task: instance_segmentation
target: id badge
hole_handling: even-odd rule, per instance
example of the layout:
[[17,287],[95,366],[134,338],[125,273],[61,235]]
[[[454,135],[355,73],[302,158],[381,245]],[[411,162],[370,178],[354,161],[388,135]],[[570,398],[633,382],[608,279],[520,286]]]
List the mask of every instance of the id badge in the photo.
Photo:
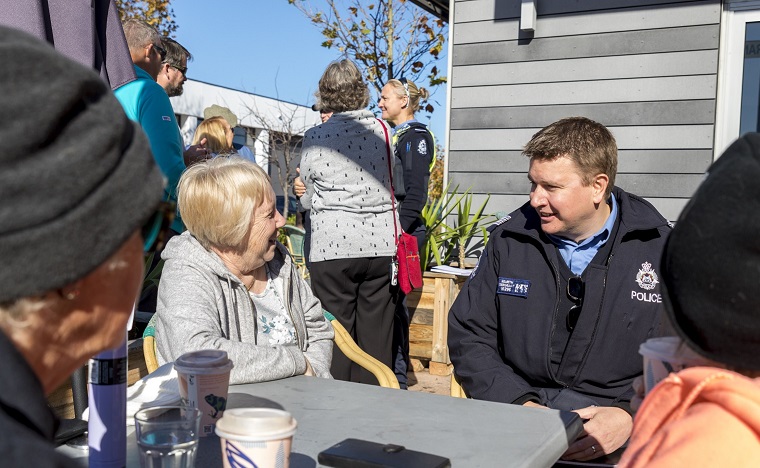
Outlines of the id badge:
[[391,285],[395,287],[398,283],[398,263],[397,259],[394,258],[391,263],[390,266],[390,275]]

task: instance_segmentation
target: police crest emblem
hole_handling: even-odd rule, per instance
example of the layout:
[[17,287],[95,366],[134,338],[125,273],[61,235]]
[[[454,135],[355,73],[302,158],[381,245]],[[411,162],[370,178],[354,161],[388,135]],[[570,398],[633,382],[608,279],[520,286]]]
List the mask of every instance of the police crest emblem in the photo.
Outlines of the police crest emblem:
[[652,290],[659,283],[657,275],[653,269],[651,263],[647,262],[642,264],[642,269],[640,269],[636,277],[636,281],[641,288],[647,290]]
[[418,145],[418,153],[422,155],[426,155],[427,151],[427,147],[426,142],[424,139],[422,141],[421,139]]

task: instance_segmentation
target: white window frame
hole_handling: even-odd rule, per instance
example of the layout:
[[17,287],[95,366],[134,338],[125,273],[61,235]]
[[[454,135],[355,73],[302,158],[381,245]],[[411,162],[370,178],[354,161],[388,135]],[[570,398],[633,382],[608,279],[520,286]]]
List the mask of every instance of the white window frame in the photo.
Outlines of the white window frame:
[[713,160],[717,159],[724,150],[735,140],[739,137],[744,57],[744,47],[746,23],[760,22],[760,1],[746,1],[742,2],[724,4],[721,22],[722,24],[720,42],[716,118]]

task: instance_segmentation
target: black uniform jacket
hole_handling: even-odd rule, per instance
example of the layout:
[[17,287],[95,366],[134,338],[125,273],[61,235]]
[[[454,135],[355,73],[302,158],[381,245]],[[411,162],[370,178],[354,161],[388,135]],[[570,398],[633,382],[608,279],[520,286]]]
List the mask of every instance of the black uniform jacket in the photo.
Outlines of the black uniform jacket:
[[[421,218],[421,213],[427,201],[427,196],[431,162],[435,151],[433,138],[426,126],[418,122],[409,124],[407,129],[400,135],[395,144],[395,152],[403,170],[403,191],[397,190],[396,194],[399,201],[398,215],[400,223],[405,232],[410,233],[424,223]],[[398,189],[399,186],[394,179],[394,188]],[[400,172],[398,167],[394,176]]]
[[3,357],[3,363],[0,369],[0,466],[10,468],[21,467],[25,468],[66,467],[76,467],[81,465],[61,453],[55,451],[53,440],[57,424],[57,419],[48,406],[41,384],[25,360],[4,333],[0,330],[0,353]]
[[560,288],[559,262],[563,262],[556,248],[541,230],[539,216],[528,203],[499,222],[491,232],[487,246],[473,275],[467,282],[450,310],[448,343],[455,372],[468,396],[478,399],[519,404],[531,398],[553,408],[569,410],[594,404],[602,406],[627,406],[632,395],[631,381],[642,372],[642,358],[638,353],[639,344],[660,331],[659,321],[663,310],[661,285],[659,279],[661,253],[670,230],[669,223],[645,200],[614,187],[614,192],[619,208],[616,231],[608,261],[589,265],[583,273],[586,286],[582,312],[557,366],[550,363],[552,337],[558,327],[565,327],[565,288]]

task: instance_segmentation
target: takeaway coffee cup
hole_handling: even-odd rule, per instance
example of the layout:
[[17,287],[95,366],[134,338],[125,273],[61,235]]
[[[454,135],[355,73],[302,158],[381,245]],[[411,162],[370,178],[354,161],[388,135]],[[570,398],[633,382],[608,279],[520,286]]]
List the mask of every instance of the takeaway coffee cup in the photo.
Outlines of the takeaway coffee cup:
[[643,369],[646,395],[662,380],[672,372],[678,372],[688,367],[704,365],[712,365],[711,361],[699,355],[686,346],[680,338],[674,336],[649,339],[640,345],[639,352],[643,357]]
[[215,423],[222,417],[225,408],[228,395],[230,372],[234,364],[229,360],[226,352],[219,350],[202,350],[181,355],[174,363],[174,367],[178,374],[180,395],[184,405],[199,409],[201,413],[200,435],[204,437],[213,433]]
[[256,466],[260,468],[288,468],[293,436],[296,430],[297,422],[287,411],[267,408],[238,408],[226,411],[223,417],[216,424],[216,434],[220,437],[222,455],[224,468],[232,468],[242,466]]

